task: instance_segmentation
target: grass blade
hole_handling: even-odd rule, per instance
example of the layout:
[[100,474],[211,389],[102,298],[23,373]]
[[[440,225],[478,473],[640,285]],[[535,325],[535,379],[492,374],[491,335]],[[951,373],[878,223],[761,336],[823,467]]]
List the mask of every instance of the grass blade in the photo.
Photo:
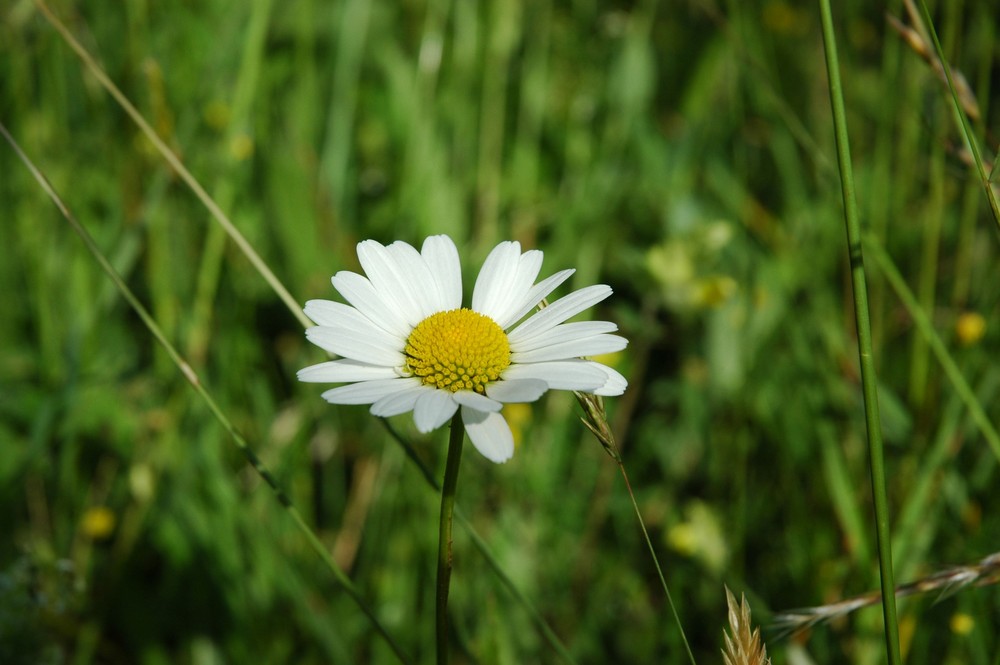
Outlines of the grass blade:
[[841,181],[854,300],[855,317],[858,337],[859,355],[869,448],[869,463],[875,511],[876,530],[883,603],[882,601],[887,656],[890,665],[899,665],[901,661],[893,576],[890,529],[881,425],[878,402],[876,373],[874,363],[866,276],[864,266],[860,222],[855,193],[848,135],[830,0],[820,0],[820,4],[830,97],[833,116]]

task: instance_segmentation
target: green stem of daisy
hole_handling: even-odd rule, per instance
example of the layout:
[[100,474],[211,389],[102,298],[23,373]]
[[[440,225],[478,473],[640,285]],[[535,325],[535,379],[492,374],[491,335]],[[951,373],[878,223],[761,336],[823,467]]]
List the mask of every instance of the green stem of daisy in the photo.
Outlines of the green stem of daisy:
[[447,610],[452,564],[452,528],[456,488],[464,438],[464,430],[460,409],[452,419],[445,473],[443,482],[439,530],[439,542],[437,576],[436,627],[437,659],[438,665],[446,665],[449,659],[448,642],[448,621]]
[[[566,665],[576,665],[576,660],[530,600],[513,581],[490,550],[489,546],[462,511],[460,507],[456,507],[454,514],[456,520],[465,530],[473,545],[479,552],[515,600],[522,606],[536,626],[543,637]],[[383,425],[392,438],[401,446],[407,456],[416,466],[430,487],[436,492],[440,492],[441,486],[431,470],[420,457],[409,441],[407,440],[394,429],[388,419],[381,419]]]
[[83,242],[85,246],[156,340],[162,347],[225,430],[229,433],[234,443],[257,473],[269,486],[277,499],[311,546],[321,558],[348,595],[368,618],[372,625],[383,638],[402,664],[411,662],[400,646],[378,619],[344,571],[337,564],[326,547],[305,520],[269,470],[250,447],[244,437],[239,433],[203,384],[194,370],[165,335],[156,322],[101,251],[87,230],[72,214],[45,177],[21,149],[4,125],[0,122],[0,133],[8,142],[33,176]]
[[875,517],[887,657],[890,665],[899,665],[902,661],[900,652],[891,546],[891,541],[883,446],[877,389],[877,378],[874,364],[870,317],[867,296],[867,282],[863,259],[861,229],[855,194],[846,119],[830,0],[819,0],[829,88],[842,189],[851,272],[859,350],[859,357],[869,450],[869,462]]

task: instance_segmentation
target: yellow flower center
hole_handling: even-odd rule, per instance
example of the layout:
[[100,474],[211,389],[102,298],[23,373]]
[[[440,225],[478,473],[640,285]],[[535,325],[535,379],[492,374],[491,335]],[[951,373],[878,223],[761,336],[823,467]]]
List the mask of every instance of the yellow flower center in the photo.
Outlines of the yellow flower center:
[[468,309],[462,308],[434,314],[420,322],[412,331],[405,345],[406,369],[427,385],[452,391],[470,390],[483,394],[488,383],[498,380],[502,371],[510,365],[510,346],[506,335],[497,323],[488,317]]

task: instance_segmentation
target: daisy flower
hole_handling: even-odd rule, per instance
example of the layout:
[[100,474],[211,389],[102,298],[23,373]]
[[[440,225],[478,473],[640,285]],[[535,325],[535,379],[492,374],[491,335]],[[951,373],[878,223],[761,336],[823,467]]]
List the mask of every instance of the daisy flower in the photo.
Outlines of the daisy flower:
[[605,365],[581,358],[624,349],[628,340],[613,334],[618,326],[608,321],[565,322],[612,294],[610,286],[594,285],[573,292],[524,319],[537,305],[575,271],[566,269],[535,284],[544,256],[538,249],[522,252],[519,242],[502,242],[490,252],[476,280],[470,308],[464,308],[461,270],[457,248],[447,235],[427,237],[420,251],[403,241],[384,246],[370,239],[358,244],[358,256],[366,276],[344,270],[332,277],[333,286],[349,304],[325,300],[309,300],[303,312],[318,325],[306,330],[308,341],[342,358],[299,370],[299,381],[347,384],[323,392],[323,398],[333,404],[370,404],[373,416],[388,417],[412,411],[417,430],[427,433],[441,426],[460,410],[466,433],[477,450],[494,463],[506,462],[514,451],[512,432],[500,412],[503,404],[535,401],[548,389],[571,390],[607,396],[620,395],[628,384],[622,375]]

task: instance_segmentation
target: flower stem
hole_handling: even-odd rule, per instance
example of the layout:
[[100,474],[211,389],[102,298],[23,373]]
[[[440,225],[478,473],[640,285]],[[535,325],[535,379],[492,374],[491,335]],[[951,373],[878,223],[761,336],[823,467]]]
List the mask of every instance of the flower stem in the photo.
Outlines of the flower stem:
[[452,418],[445,473],[443,482],[439,530],[439,543],[437,577],[436,625],[437,664],[444,665],[448,664],[448,621],[447,610],[452,564],[452,522],[455,499],[455,493],[464,437],[464,430],[460,410]]

